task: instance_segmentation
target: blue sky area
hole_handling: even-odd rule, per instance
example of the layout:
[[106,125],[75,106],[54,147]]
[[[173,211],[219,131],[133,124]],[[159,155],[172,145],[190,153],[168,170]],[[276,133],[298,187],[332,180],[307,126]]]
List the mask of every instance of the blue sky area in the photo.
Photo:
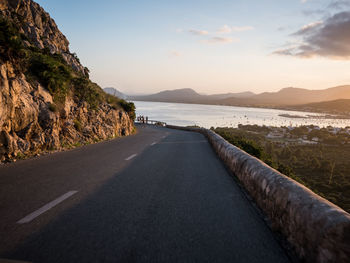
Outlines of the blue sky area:
[[[345,27],[350,20],[350,0],[343,1],[317,0],[302,1],[298,0],[252,0],[230,1],[224,0],[208,1],[152,1],[129,1],[102,0],[98,1],[66,0],[37,0],[49,12],[70,42],[71,52],[76,52],[84,65],[90,69],[92,79],[103,87],[112,86],[128,94],[157,92],[165,89],[192,88],[201,93],[237,92],[249,90],[254,92],[273,91],[290,86],[313,89],[326,88],[343,84],[350,84],[349,64],[350,50],[345,47],[336,51],[327,45],[334,40],[344,41],[344,34],[350,39],[349,27]],[[328,40],[328,25],[336,26],[341,34],[335,29]]]

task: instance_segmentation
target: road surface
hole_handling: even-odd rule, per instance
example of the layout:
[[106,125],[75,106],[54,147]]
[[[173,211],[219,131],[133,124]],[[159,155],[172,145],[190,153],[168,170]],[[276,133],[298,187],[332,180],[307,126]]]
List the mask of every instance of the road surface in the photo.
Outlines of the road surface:
[[289,259],[264,221],[242,192],[202,134],[175,130],[158,127],[148,126],[139,128],[137,135],[126,137],[40,157],[0,166],[0,258],[29,262],[231,262],[289,262]]

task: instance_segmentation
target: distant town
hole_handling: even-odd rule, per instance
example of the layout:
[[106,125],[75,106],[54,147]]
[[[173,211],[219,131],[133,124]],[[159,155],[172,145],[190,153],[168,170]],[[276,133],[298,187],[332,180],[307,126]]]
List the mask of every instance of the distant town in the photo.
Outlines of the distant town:
[[313,125],[307,125],[309,126],[291,127],[293,126],[285,127],[266,127],[268,131],[265,138],[273,140],[277,142],[279,141],[285,143],[315,144],[321,143],[336,144],[346,144],[350,143],[350,127],[341,128],[329,126],[325,128]]

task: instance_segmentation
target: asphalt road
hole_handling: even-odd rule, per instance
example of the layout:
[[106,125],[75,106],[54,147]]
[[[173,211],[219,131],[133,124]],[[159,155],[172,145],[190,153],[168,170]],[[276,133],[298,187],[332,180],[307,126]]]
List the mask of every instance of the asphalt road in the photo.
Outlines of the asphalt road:
[[247,199],[211,148],[209,144],[201,134],[148,126],[143,128],[135,135],[40,157],[0,166],[0,258],[31,262],[246,262],[289,262],[288,258],[259,214]]

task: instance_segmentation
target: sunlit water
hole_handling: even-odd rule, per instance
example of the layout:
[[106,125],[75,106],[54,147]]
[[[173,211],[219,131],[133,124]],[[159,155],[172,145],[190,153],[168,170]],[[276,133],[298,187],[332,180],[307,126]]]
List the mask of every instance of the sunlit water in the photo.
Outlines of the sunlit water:
[[[208,105],[173,103],[149,102],[135,101],[137,116],[141,115],[146,116],[151,120],[166,122],[167,124],[183,126],[196,125],[207,128],[214,127],[236,127],[240,124],[253,124],[271,126],[285,126],[316,125],[322,127],[330,126],[337,127],[343,127],[350,126],[350,119],[329,119],[319,118],[325,114],[270,109],[243,107]],[[306,118],[290,118],[278,116],[282,114],[296,115],[305,117]],[[309,115],[313,117],[306,117]]]

